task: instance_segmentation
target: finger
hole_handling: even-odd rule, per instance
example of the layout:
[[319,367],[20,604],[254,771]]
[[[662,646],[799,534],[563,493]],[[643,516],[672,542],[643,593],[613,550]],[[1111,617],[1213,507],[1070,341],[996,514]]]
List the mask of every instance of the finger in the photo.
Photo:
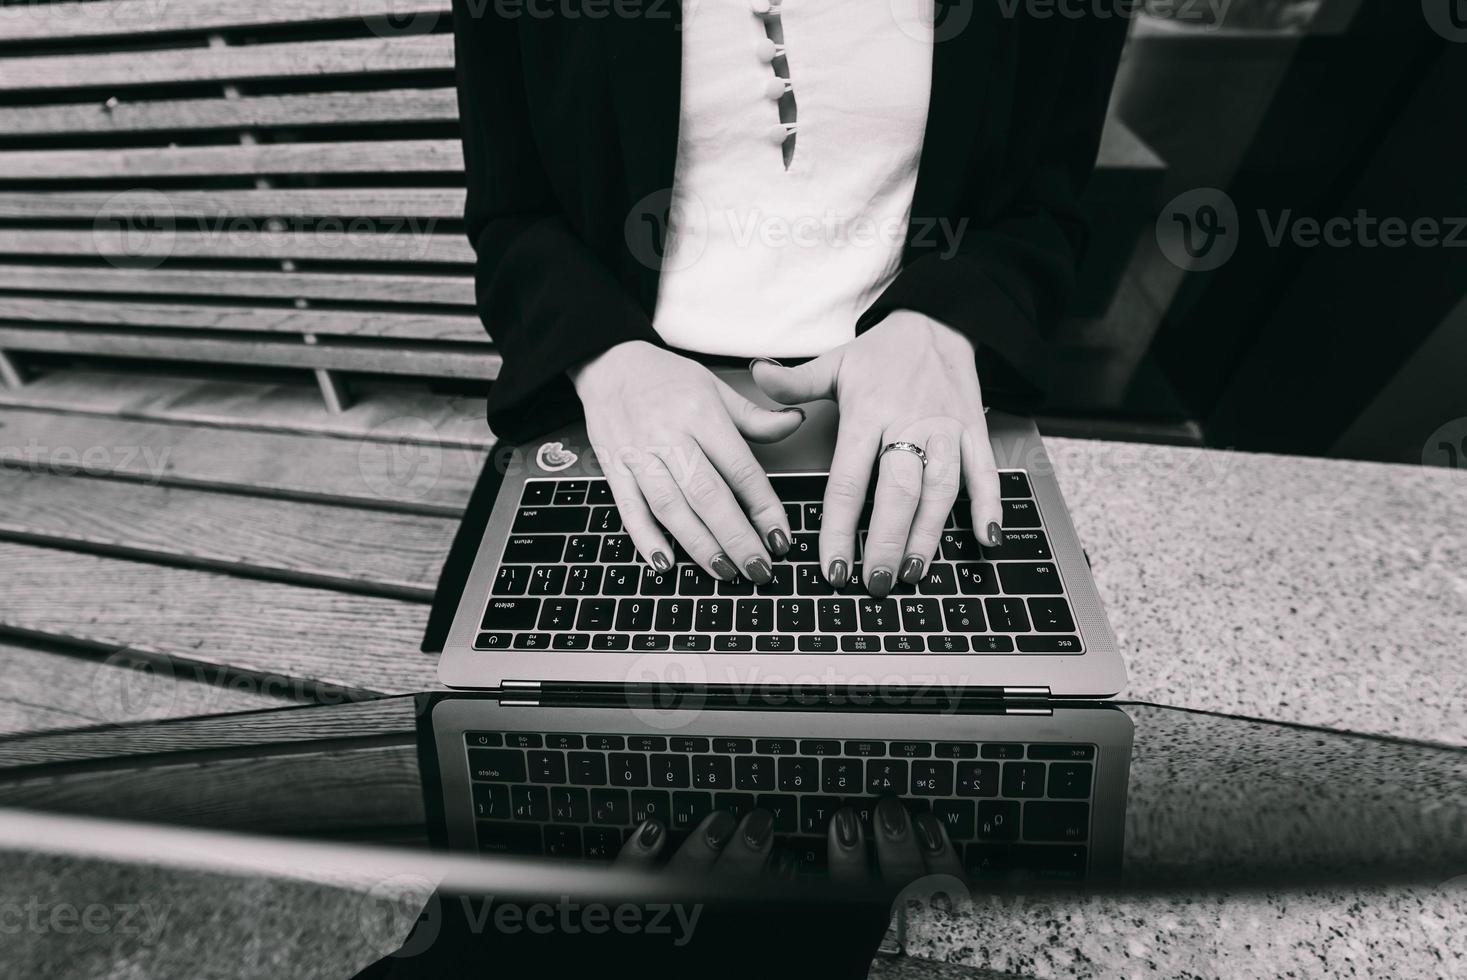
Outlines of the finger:
[[618,854],[615,865],[626,868],[651,868],[665,845],[668,836],[662,826],[657,820],[649,818],[640,825],[627,840]]
[[870,877],[867,859],[866,841],[859,817],[854,808],[848,806],[836,811],[827,832],[828,868],[833,881],[855,884],[868,882]]
[[961,880],[964,874],[962,864],[940,820],[930,811],[918,814],[912,822],[928,874],[950,875]]
[[720,379],[715,379],[717,389],[730,418],[737,430],[744,438],[754,442],[771,443],[787,438],[802,425],[806,417],[804,411],[794,407],[777,410],[767,409],[754,403],[740,394]]
[[737,825],[735,818],[725,810],[718,810],[708,815],[669,860],[668,869],[677,873],[696,874],[710,871],[733,836]]
[[848,585],[855,563],[857,525],[863,510],[873,461],[879,440],[879,429],[856,417],[843,418],[839,427],[823,500],[820,536],[821,565],[829,582],[839,589]]
[[940,539],[957,497],[961,482],[961,432],[954,422],[950,427],[940,427],[926,436],[922,443],[928,458],[922,476],[921,492],[902,560],[898,577],[905,584],[914,585],[921,579],[938,550]]
[[884,884],[898,890],[925,874],[925,865],[906,808],[895,797],[884,797],[877,804],[873,818],[873,833],[875,838],[878,864]]
[[[624,460],[618,460],[604,470],[625,531],[631,539],[637,551],[660,573],[672,569],[674,551],[650,509],[631,466]],[[644,466],[639,463],[634,467],[639,472]]]
[[762,874],[767,866],[773,849],[774,827],[774,817],[768,810],[757,808],[745,815],[734,832],[733,838],[724,848],[715,866],[715,873],[739,877],[752,877]]
[[[915,454],[901,449],[881,453],[878,465],[878,476],[870,523],[863,551],[863,576],[870,596],[883,599],[890,592],[910,534],[923,487],[923,461]],[[884,438],[884,442],[889,443],[898,439]]]
[[[670,468],[684,499],[697,519],[717,540],[718,553],[709,558],[716,565],[720,557],[727,563],[730,558],[741,573],[759,585],[772,581],[772,570],[768,551],[722,476],[697,444],[689,449],[686,461],[679,461]],[[727,578],[728,567],[709,568],[720,578]],[[698,556],[685,542],[690,555]]]
[[836,397],[836,379],[842,355],[838,350],[793,367],[786,367],[770,359],[762,358],[754,360],[750,366],[752,377],[758,387],[773,400],[786,404],[795,404]]
[[1002,543],[1003,512],[998,472],[985,421],[981,416],[964,433],[962,439],[962,462],[965,481],[971,501],[971,513],[975,535],[981,543],[996,547]]
[[[723,551],[717,539],[698,516],[684,495],[684,491],[667,466],[659,457],[652,455],[638,473],[639,485],[654,518],[676,539],[691,558],[717,578],[725,580],[737,574],[737,568]],[[701,451],[692,443],[690,451],[702,458]]]
[[787,513],[782,502],[775,493],[766,473],[733,426],[720,425],[699,439],[700,445],[746,512],[757,534],[761,536],[771,554],[781,558],[789,551],[791,539]]

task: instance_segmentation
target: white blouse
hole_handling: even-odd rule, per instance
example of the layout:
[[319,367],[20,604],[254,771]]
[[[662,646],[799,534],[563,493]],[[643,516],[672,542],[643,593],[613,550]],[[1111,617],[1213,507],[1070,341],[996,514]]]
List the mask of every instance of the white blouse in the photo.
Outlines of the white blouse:
[[[653,327],[673,347],[716,355],[790,357],[818,355],[852,339],[857,318],[896,276],[906,235],[928,110],[932,54],[932,0],[784,0],[769,13],[760,13],[769,0],[690,0],[684,3],[680,124],[677,160]],[[781,86],[770,63],[764,18],[779,16],[796,112],[792,162],[785,169],[777,99]]]

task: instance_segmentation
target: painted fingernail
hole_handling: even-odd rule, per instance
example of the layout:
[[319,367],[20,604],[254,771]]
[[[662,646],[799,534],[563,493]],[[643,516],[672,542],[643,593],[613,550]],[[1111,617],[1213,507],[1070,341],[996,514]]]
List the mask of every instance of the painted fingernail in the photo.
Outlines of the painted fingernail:
[[642,826],[638,834],[638,843],[645,848],[655,846],[662,836],[662,827],[657,821],[649,819]]
[[914,823],[918,839],[923,849],[930,854],[940,853],[944,848],[944,842],[940,826],[934,816],[929,812],[923,812],[915,818]]
[[757,357],[750,360],[749,368],[751,372],[755,364],[762,363],[766,363],[778,367],[785,367],[782,363],[774,359],[766,357]]
[[771,838],[773,831],[773,817],[768,811],[761,809],[754,809],[746,819],[744,836],[746,844],[753,848],[762,848]]
[[830,563],[827,574],[827,582],[837,588],[842,588],[849,584],[849,573],[847,564],[844,559],[835,559]]
[[908,824],[906,812],[901,803],[895,797],[885,797],[878,803],[876,813],[879,824],[886,835],[893,840],[900,840],[905,838]]
[[719,811],[710,821],[705,831],[705,839],[708,846],[714,850],[721,850],[731,838],[736,827],[736,822],[732,815],[725,811]]
[[730,558],[725,553],[719,553],[710,560],[710,570],[722,581],[732,581],[738,577],[738,570]]
[[985,543],[990,546],[997,547],[1002,543],[1002,531],[1000,525],[996,522],[990,522],[987,527],[987,539]]
[[772,571],[769,562],[760,557],[748,560],[744,567],[748,578],[758,585],[769,584],[772,580]]
[[855,811],[849,808],[844,808],[835,814],[835,822],[838,842],[843,847],[850,848],[855,847],[859,839],[859,828],[858,819]]
[[790,541],[785,532],[780,528],[774,528],[768,532],[767,542],[772,553],[777,557],[782,557],[790,550]]
[[884,598],[890,593],[893,583],[893,577],[890,570],[882,568],[876,570],[869,575],[867,584],[870,595],[879,599]]
[[669,571],[672,567],[672,563],[668,556],[662,551],[656,551],[651,557],[651,563],[653,567],[657,572],[661,573]]
[[900,580],[906,584],[916,584],[922,577],[924,569],[924,562],[922,558],[915,556],[909,556],[903,564],[900,575]]

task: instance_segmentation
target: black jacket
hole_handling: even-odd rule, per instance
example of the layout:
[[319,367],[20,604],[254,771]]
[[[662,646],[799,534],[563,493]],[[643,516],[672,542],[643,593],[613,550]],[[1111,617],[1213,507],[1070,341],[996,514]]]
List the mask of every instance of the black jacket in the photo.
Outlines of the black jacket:
[[[574,416],[580,408],[564,372],[570,366],[627,339],[659,341],[650,321],[656,298],[661,227],[672,185],[678,128],[681,43],[678,0],[453,0],[457,69],[467,180],[466,228],[477,254],[476,307],[505,360],[489,399],[489,424],[504,438],[525,439]],[[864,331],[895,309],[915,310],[962,331],[979,345],[986,386],[992,369],[1042,388],[1045,338],[1063,309],[1085,238],[1077,198],[1092,168],[1127,22],[1119,13],[1097,14],[1093,4],[1038,4],[1017,0],[939,0],[929,115],[911,214],[964,230],[954,255],[940,236],[908,236],[901,273],[856,323]]]

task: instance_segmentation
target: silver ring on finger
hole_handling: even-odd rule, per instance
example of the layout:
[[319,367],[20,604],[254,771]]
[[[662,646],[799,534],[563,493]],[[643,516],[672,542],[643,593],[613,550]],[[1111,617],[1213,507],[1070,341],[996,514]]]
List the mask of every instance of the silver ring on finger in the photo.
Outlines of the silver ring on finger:
[[912,453],[920,460],[924,470],[928,463],[928,458],[924,449],[914,443],[905,441],[897,441],[885,445],[880,453],[879,458],[893,451],[900,451]]

